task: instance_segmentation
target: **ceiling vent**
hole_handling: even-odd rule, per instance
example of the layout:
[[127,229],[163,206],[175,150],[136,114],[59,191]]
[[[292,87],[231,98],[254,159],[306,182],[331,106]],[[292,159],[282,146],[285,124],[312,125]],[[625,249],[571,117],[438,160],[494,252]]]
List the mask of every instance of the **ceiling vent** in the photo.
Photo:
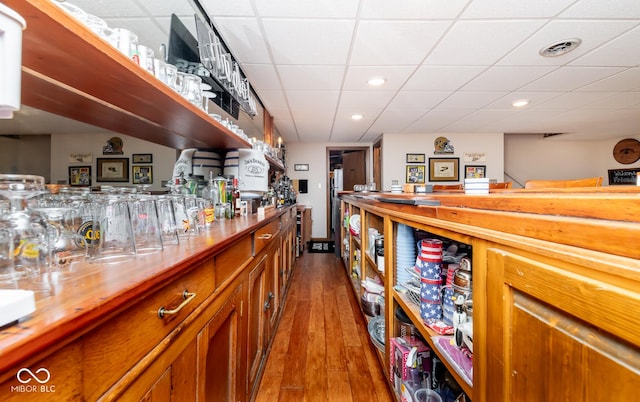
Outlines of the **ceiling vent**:
[[581,40],[576,38],[577,39],[569,39],[558,42],[550,45],[540,50],[539,54],[544,57],[554,57],[562,55],[567,53],[575,49],[581,44]]

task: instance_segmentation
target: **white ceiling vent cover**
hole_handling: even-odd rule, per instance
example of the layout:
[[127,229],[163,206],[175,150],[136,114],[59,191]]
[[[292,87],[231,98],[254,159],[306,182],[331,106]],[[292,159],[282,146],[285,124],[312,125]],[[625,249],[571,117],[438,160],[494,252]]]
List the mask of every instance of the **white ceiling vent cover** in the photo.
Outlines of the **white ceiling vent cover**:
[[544,57],[554,57],[562,55],[567,53],[573,50],[578,47],[581,43],[580,39],[575,38],[573,39],[567,39],[547,46],[539,51],[539,54]]

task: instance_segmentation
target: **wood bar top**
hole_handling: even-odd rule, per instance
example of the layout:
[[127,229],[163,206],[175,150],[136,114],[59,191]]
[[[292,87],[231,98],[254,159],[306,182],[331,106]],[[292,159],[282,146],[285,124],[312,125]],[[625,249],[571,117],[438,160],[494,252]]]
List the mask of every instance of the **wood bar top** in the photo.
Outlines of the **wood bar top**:
[[166,247],[163,251],[145,255],[140,255],[128,262],[109,264],[98,264],[86,263],[76,277],[53,283],[53,294],[37,301],[35,312],[15,325],[0,328],[0,381],[11,375],[7,370],[44,352],[48,353],[69,343],[116,314],[133,305],[161,287],[219,253],[264,225],[276,219],[293,207],[286,207],[269,211],[262,219],[256,213],[250,216],[215,222],[204,234],[187,239],[180,239],[180,245]]
[[[345,192],[340,194],[350,201],[366,205],[381,214],[390,213],[396,216],[442,226],[444,221],[449,225],[458,225],[456,230],[466,234],[485,238],[508,234],[570,246],[640,260],[640,188],[634,186],[621,191],[604,187],[579,192],[559,191],[534,192],[527,190],[496,190],[487,195],[467,195],[456,192],[435,192],[423,195],[410,194],[366,193]],[[436,200],[440,202],[440,206],[407,205],[388,202],[380,202],[379,198],[395,198],[413,200]]]

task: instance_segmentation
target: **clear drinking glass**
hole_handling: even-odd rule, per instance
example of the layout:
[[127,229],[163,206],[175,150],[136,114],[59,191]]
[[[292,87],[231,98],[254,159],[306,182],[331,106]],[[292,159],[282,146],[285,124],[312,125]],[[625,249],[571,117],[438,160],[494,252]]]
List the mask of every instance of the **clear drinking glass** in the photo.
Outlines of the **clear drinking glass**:
[[133,259],[136,254],[135,239],[126,196],[122,195],[104,194],[92,196],[92,231],[94,235],[89,247],[89,256],[91,262],[104,262],[108,263],[125,261]]
[[158,196],[156,199],[156,206],[158,214],[160,231],[161,233],[163,246],[175,245],[179,244],[178,231],[172,198],[167,196]]
[[129,200],[129,212],[130,212],[136,248],[136,254],[146,254],[164,250],[163,246],[161,230],[157,210],[156,203],[153,197],[149,195],[145,195],[141,194],[136,196]]
[[28,175],[0,174],[0,195],[9,201],[9,212],[0,216],[0,220],[12,228],[14,245],[13,258],[14,272],[21,288],[36,292],[38,298],[49,296],[52,290],[48,270],[47,261],[49,241],[49,233],[47,224],[40,214],[27,209],[27,200],[38,195],[46,192],[44,178],[40,176]]
[[15,281],[16,280],[13,263],[14,249],[14,241],[13,230],[10,224],[6,222],[0,222],[0,288],[13,288],[16,286]]
[[139,63],[142,68],[146,70],[152,74],[155,74],[154,65],[154,53],[152,49],[146,46],[142,45],[138,45]]

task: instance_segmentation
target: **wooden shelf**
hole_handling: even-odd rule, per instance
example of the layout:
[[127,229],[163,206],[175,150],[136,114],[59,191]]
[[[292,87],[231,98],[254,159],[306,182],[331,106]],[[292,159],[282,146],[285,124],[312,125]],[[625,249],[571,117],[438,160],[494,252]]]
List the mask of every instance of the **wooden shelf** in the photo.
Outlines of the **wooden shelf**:
[[375,270],[375,274],[380,277],[380,278],[384,283],[384,273],[379,270],[377,266],[377,264],[374,258],[367,252],[364,253],[366,261],[370,264],[371,268],[372,266]]
[[[22,103],[52,113],[176,149],[182,149],[191,147],[220,149],[237,148],[251,148],[250,144],[220,124],[200,109],[189,102],[51,2],[46,0],[6,0],[6,5],[22,15],[27,22],[27,28],[23,33]],[[281,163],[271,158],[267,158],[272,166],[280,170],[285,169]]]
[[[473,395],[472,390],[472,386],[466,382],[464,378],[459,374],[451,362],[441,353],[437,349],[432,337],[440,335],[425,325],[415,325],[418,329],[430,348],[435,351],[449,372],[467,395]],[[422,322],[420,315],[419,307],[409,300],[407,296],[399,293],[394,290],[393,295],[394,300],[400,305],[413,323],[421,324]]]

